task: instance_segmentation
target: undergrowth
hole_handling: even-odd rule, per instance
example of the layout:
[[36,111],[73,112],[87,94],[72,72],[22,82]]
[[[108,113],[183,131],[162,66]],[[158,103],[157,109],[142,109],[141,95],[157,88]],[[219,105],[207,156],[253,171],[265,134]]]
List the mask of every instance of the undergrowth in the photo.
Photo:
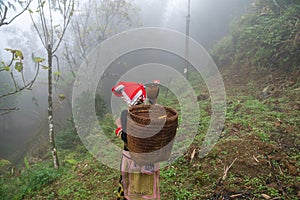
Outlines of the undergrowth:
[[[184,154],[161,170],[160,179],[161,199],[214,199],[218,197],[228,198],[235,195],[247,199],[260,198],[262,194],[275,198],[297,199],[298,191],[300,158],[299,153],[299,118],[300,110],[294,109],[296,104],[288,100],[298,93],[293,90],[285,90],[283,95],[279,97],[260,100],[252,93],[240,93],[236,96],[236,91],[228,91],[228,100],[225,126],[218,142],[212,151],[205,157],[201,158],[198,153],[210,121],[210,99],[200,100],[199,105],[201,116],[198,133]],[[0,191],[1,199],[115,199],[118,185],[119,171],[111,169],[92,157],[81,143],[75,133],[71,120],[70,125],[57,136],[59,147],[59,155],[62,164],[59,170],[54,170],[50,161],[44,161],[40,163],[29,163],[25,159],[23,169],[14,169],[13,174],[10,167],[5,169],[0,178],[1,183]],[[106,115],[107,119],[101,121],[107,135],[113,130],[111,115]],[[236,157],[237,159],[224,180],[224,167],[229,165]],[[171,100],[175,97],[169,96],[170,105],[176,101]],[[205,94],[203,87],[201,95]]]

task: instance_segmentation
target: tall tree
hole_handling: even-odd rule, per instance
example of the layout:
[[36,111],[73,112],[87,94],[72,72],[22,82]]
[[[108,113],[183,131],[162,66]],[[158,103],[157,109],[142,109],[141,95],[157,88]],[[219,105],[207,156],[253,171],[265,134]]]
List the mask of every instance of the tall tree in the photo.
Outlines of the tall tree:
[[[49,136],[51,148],[51,152],[55,169],[59,168],[59,163],[55,141],[54,134],[53,111],[53,70],[53,60],[55,57],[57,66],[59,67],[58,58],[55,54],[57,51],[62,41],[74,11],[74,0],[38,0],[38,6],[36,12],[33,12],[30,8],[29,10],[32,21],[45,50],[47,51],[48,66],[46,67],[48,71],[48,114]],[[36,20],[40,20],[40,27],[36,21]],[[34,18],[34,14],[37,14],[38,19]]]

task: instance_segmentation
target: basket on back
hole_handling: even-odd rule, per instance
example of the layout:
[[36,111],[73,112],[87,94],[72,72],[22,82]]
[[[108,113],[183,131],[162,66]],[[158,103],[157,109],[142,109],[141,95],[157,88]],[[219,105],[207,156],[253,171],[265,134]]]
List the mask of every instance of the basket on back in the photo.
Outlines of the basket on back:
[[158,105],[139,105],[137,106],[133,106],[129,108],[127,123],[127,133],[128,147],[131,157],[140,165],[144,165],[157,162],[164,161],[168,160],[170,156],[176,131],[178,124],[178,113],[173,109],[169,107]]

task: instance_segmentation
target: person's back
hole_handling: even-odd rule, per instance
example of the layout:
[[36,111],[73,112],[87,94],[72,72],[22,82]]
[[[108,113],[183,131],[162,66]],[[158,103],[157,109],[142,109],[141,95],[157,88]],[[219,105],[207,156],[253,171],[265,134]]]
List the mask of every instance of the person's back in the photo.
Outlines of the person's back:
[[[119,182],[118,195],[117,199],[120,200],[136,200],[149,199],[156,200],[160,199],[159,180],[159,163],[151,164],[143,166],[139,166],[131,157],[129,151],[127,147],[127,122],[128,110],[122,110],[120,118],[115,121],[117,128],[115,132],[117,136],[123,140],[124,144],[124,148],[120,167],[121,173]],[[146,93],[145,86],[137,83],[129,82],[121,82],[112,88],[112,91],[116,96],[121,97],[126,101],[127,105],[132,106],[138,105],[144,103],[146,98]],[[152,96],[149,100],[150,103],[156,103],[156,99],[158,94],[158,90],[157,90],[156,95]],[[155,85],[158,89],[158,83],[156,81]]]

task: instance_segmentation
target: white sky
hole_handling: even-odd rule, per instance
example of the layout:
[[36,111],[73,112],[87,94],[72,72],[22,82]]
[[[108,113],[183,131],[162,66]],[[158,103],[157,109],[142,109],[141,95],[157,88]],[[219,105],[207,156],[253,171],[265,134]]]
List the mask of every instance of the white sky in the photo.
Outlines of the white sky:
[[[134,0],[134,2],[140,10],[141,22],[143,26],[165,27],[179,31],[185,33],[186,19],[187,14],[188,0]],[[216,26],[218,30],[220,29],[219,24],[207,17],[207,16],[211,17],[218,16],[217,13],[210,13],[209,14],[210,10],[206,10],[207,6],[204,6],[210,1],[196,0],[191,0],[191,28],[190,37],[197,37],[192,30],[196,31],[199,36],[199,30],[195,30],[195,26],[201,26],[203,32],[201,32],[202,35],[206,33],[205,31],[209,29],[212,24]],[[15,26],[23,30],[30,30],[31,22],[28,12],[24,12],[22,16],[18,17],[12,24],[7,27]],[[6,47],[8,46],[6,42],[7,39],[4,31],[6,27],[4,27],[3,25],[0,29],[0,52]],[[216,9],[223,6],[227,5],[231,5],[238,0],[231,0],[229,1],[224,1],[224,5],[220,5],[221,3],[216,4]],[[33,4],[29,7],[35,12],[37,6]],[[198,17],[195,21],[195,14],[198,14],[201,18]],[[4,54],[0,53],[0,56]],[[197,38],[194,39],[198,40]]]
[[162,24],[164,27],[168,26],[169,23],[172,18],[173,17],[177,15],[177,17],[179,13],[183,19],[186,14],[187,14],[187,6],[188,0],[167,0],[167,4],[163,19]]
[[[29,11],[25,11],[25,12],[14,20],[11,24],[3,26],[0,29],[0,40],[1,38],[0,44],[3,43],[2,38],[3,34],[5,34],[5,29],[13,26],[18,28],[24,31],[29,31],[32,23],[32,21],[30,17]],[[37,3],[38,2],[34,1],[30,4],[29,8],[33,11],[33,13],[32,15],[34,19],[39,16],[36,15],[35,12],[37,8]],[[20,12],[21,8],[19,7],[17,7],[17,11],[19,12],[14,12],[12,9],[8,11],[8,17],[7,15],[8,20],[7,21],[16,15],[16,13]],[[53,20],[55,24],[55,21],[58,21],[57,15],[53,14]],[[47,14],[48,13],[47,11],[48,9],[45,9],[45,13]],[[47,4],[45,6],[46,8],[48,7]]]

